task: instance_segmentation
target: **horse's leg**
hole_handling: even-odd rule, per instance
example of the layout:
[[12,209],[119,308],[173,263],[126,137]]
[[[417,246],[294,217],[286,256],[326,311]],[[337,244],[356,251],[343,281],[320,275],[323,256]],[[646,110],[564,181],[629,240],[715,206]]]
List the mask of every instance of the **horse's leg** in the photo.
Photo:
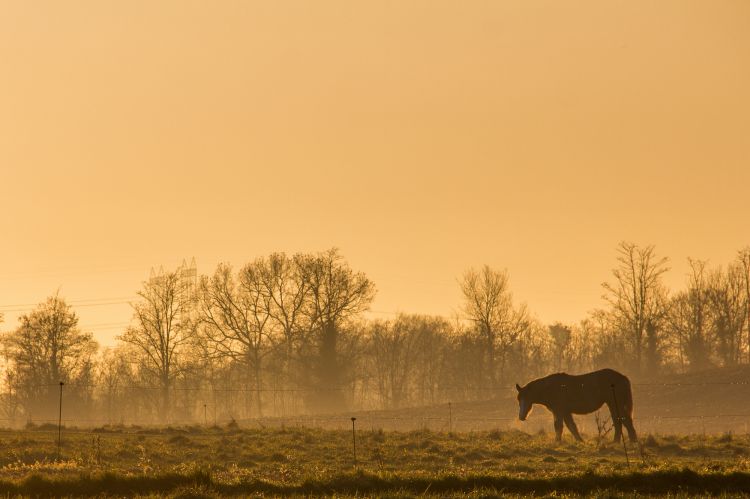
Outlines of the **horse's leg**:
[[629,439],[632,443],[637,441],[637,436],[636,431],[633,424],[632,417],[626,415],[623,419],[623,423],[627,430]]
[[583,440],[579,433],[575,422],[571,413],[567,413],[563,419],[566,426],[574,437],[579,441],[583,441]]
[[561,442],[562,438],[563,424],[563,418],[558,414],[553,414],[554,420],[554,426],[556,437],[557,442]]
[[613,441],[617,442],[621,439],[622,431],[622,420],[620,416],[618,408],[614,407],[614,404],[610,403],[607,403],[610,413],[613,426],[615,431]]

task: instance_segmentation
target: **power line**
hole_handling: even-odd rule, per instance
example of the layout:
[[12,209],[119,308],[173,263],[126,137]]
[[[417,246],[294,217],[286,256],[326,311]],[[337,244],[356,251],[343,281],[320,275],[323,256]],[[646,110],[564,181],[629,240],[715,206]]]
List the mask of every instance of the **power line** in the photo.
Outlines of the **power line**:
[[[140,296],[132,296],[128,297],[121,297],[94,299],[64,300],[66,304],[75,305],[78,307],[91,306],[102,306],[118,304],[129,304],[134,300],[138,300]],[[0,312],[11,312],[24,311],[37,306],[45,302],[37,303],[15,304],[7,305],[0,305]],[[400,311],[393,311],[374,309],[369,309],[363,313],[369,313],[393,315],[407,314],[412,312]],[[428,314],[420,314],[423,315],[430,315]]]
[[[125,304],[129,304],[133,300],[137,299],[139,297],[125,297],[123,298],[98,299],[76,300],[64,300],[65,303],[69,305],[75,305],[76,308],[85,307],[108,306]],[[26,312],[44,303],[42,302],[31,304],[0,305],[0,312]]]
[[115,324],[104,326],[81,326],[81,329],[85,331],[91,331],[95,332],[102,331],[114,330],[127,328],[131,323],[123,323],[119,325]]

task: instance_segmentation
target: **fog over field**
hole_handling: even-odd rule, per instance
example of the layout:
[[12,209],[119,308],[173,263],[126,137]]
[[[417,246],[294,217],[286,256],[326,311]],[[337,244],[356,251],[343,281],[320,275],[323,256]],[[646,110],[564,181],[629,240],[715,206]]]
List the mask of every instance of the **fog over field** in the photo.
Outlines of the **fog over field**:
[[[511,422],[527,382],[558,371],[576,374],[608,368],[628,375],[619,396],[606,384],[604,397],[588,409],[569,409],[575,413],[591,413],[614,397],[608,417],[617,420],[616,410],[653,418],[719,418],[708,425],[726,431],[744,429],[750,416],[742,401],[750,382],[750,249],[741,250],[728,265],[711,267],[704,261],[690,260],[691,272],[683,289],[669,290],[662,281],[669,259],[657,255],[654,247],[622,242],[609,280],[602,285],[604,301],[589,316],[575,324],[542,324],[527,307],[514,301],[508,272],[485,267],[467,269],[456,281],[463,297],[455,317],[401,313],[389,319],[368,319],[364,315],[378,291],[366,274],[351,268],[338,250],[292,255],[277,253],[257,258],[239,269],[220,263],[211,275],[199,275],[193,262],[173,270],[160,270],[144,282],[132,304],[132,318],[114,347],[101,348],[78,323],[77,311],[58,292],[21,317],[17,328],[2,334],[3,388],[0,406],[7,426],[53,423],[64,415],[66,424],[74,426],[219,423],[295,417],[423,407],[445,412],[446,405],[482,402],[490,414],[476,413],[473,418],[503,415],[498,421]],[[559,396],[575,399],[579,393],[563,378],[550,382],[562,390]],[[595,383],[581,379],[581,389],[589,393],[600,390]],[[556,409],[537,393],[528,402]],[[418,409],[407,428],[415,428],[420,419]]]

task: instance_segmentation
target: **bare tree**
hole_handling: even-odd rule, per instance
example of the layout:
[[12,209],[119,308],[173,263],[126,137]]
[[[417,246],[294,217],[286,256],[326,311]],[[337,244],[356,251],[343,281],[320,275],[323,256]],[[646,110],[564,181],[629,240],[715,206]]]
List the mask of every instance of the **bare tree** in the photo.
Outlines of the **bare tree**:
[[381,399],[387,408],[396,408],[401,406],[409,399],[411,388],[418,383],[415,377],[417,366],[417,359],[422,348],[426,343],[428,332],[426,320],[419,316],[407,316],[402,314],[397,317],[395,321],[376,321],[371,324],[369,330],[369,344],[374,374]]
[[440,386],[442,371],[445,367],[446,357],[449,353],[451,326],[449,322],[441,317],[415,315],[411,319],[419,330],[419,346],[413,361],[415,365],[415,388],[414,401],[419,404],[436,404]]
[[60,381],[70,385],[69,393],[76,402],[87,400],[91,387],[88,383],[93,365],[92,358],[98,347],[91,334],[82,332],[78,326],[78,316],[65,301],[56,294],[36,307],[31,313],[21,316],[20,325],[15,331],[5,334],[2,339],[4,354],[9,363],[10,380],[26,416],[50,416],[55,413],[57,392]]
[[484,340],[480,338],[475,328],[469,328],[457,314],[451,322],[450,332],[447,338],[445,359],[439,377],[440,391],[450,397],[448,400],[469,400],[487,397],[485,382],[481,366],[485,358],[485,345]]
[[309,330],[309,316],[305,314],[310,295],[309,282],[305,275],[308,268],[305,264],[306,258],[302,255],[296,255],[290,258],[285,253],[273,253],[266,259],[260,259],[256,261],[256,266],[265,294],[270,297],[269,316],[275,324],[275,329],[280,336],[280,342],[283,346],[281,364],[283,381],[289,384],[294,376],[292,372],[292,364],[296,349],[299,345],[306,330]]
[[621,242],[618,248],[618,266],[612,271],[615,278],[614,283],[603,283],[606,294],[602,297],[610,303],[613,321],[626,337],[631,345],[636,370],[642,373],[646,371],[653,372],[658,366],[658,325],[665,313],[666,292],[661,280],[663,274],[670,269],[666,266],[669,259],[657,257],[653,246],[640,247],[629,242]]
[[12,369],[6,367],[3,371],[3,376],[2,381],[3,391],[0,395],[0,410],[4,419],[12,424],[16,422],[22,408],[20,398],[17,389],[18,385],[15,373]]
[[148,374],[158,382],[160,389],[160,415],[163,420],[169,421],[171,416],[171,405],[170,400],[172,383],[182,370],[180,355],[183,348],[194,339],[197,327],[192,283],[186,281],[181,270],[171,272],[162,272],[143,283],[143,287],[138,293],[140,300],[131,304],[134,311],[133,322],[118,339],[133,346],[138,358],[138,364],[142,374]]
[[530,325],[530,319],[525,305],[514,306],[508,283],[507,272],[494,270],[486,265],[480,270],[469,269],[464,275],[460,283],[464,299],[464,313],[475,326],[485,346],[487,367],[486,374],[492,389],[496,388],[498,384],[504,382],[505,366],[509,352]]
[[568,364],[567,368],[574,372],[583,372],[593,370],[594,366],[593,358],[596,351],[596,342],[595,333],[590,321],[585,320],[571,328],[571,337],[568,350],[569,352]]
[[716,340],[716,353],[723,366],[738,364],[742,359],[743,332],[747,320],[746,309],[744,269],[739,262],[733,262],[724,270],[720,268],[710,273],[708,279],[708,297],[710,303],[713,327]]
[[132,378],[124,349],[121,346],[117,348],[107,348],[102,351],[98,365],[98,380],[100,387],[101,402],[106,415],[106,420],[110,425],[114,422],[116,416],[123,416],[122,408],[124,404],[127,389],[125,385]]
[[688,259],[690,271],[686,290],[678,293],[670,302],[669,311],[667,318],[669,330],[675,338],[681,354],[680,359],[686,359],[691,369],[696,370],[704,369],[710,365],[711,349],[713,334],[708,282],[706,272],[706,261]]
[[272,331],[271,310],[273,299],[264,282],[264,266],[262,260],[243,267],[235,278],[229,265],[220,264],[211,278],[201,278],[201,318],[210,326],[205,330],[206,337],[214,348],[217,355],[230,358],[250,371],[255,386],[257,414],[262,416],[263,359],[269,353],[270,339]]
[[572,330],[568,327],[560,323],[556,323],[548,327],[549,333],[553,341],[556,363],[556,367],[557,371],[562,371],[564,359],[570,347],[572,338]]
[[310,403],[320,409],[341,409],[344,401],[341,383],[345,376],[346,362],[339,354],[339,342],[341,330],[346,324],[368,308],[375,295],[375,286],[363,273],[353,271],[335,248],[326,252],[308,256],[301,263],[304,268],[303,274],[309,290],[309,298],[306,308],[311,335],[308,339],[309,345],[313,350],[310,356],[310,375],[319,392]]
[[608,310],[598,309],[592,312],[588,318],[581,322],[581,327],[587,337],[591,338],[594,346],[591,358],[593,368],[600,368],[609,367],[624,370],[632,368],[632,362],[627,355],[629,339],[622,332],[619,325],[612,318],[612,312]]
[[737,260],[739,272],[741,273],[744,286],[745,317],[746,317],[745,325],[747,330],[747,347],[748,363],[750,363],[750,247],[747,247],[739,251]]

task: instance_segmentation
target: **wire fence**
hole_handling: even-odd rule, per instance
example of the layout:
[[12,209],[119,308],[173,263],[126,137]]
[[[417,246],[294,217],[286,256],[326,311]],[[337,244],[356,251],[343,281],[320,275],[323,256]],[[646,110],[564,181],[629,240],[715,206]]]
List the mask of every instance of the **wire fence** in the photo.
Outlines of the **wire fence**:
[[[317,392],[351,390],[351,386],[340,386],[336,387],[329,387],[309,388],[305,387],[295,388],[267,388],[245,387],[219,388],[209,388],[215,391],[262,392]],[[746,381],[716,381],[694,382],[631,382],[632,387],[669,387],[692,386],[715,386],[719,385],[738,386],[750,386],[750,380]],[[451,391],[472,392],[480,391],[485,392],[500,392],[504,390],[515,390],[515,384],[510,384],[491,387],[453,387],[439,388],[441,392]],[[164,388],[158,385],[136,384],[116,384],[117,388],[127,389],[160,390]],[[109,385],[102,383],[66,383],[64,386],[82,388],[104,388]],[[205,387],[198,386],[190,387],[172,386],[168,389],[175,391],[197,391],[206,390]],[[58,387],[60,383],[50,383],[46,384],[23,385],[30,388]]]
[[[273,408],[269,412],[275,416],[257,417],[237,417],[217,410],[216,404],[205,402],[189,417],[173,418],[166,423],[138,417],[89,417],[64,415],[59,419],[22,416],[0,418],[0,426],[16,429],[26,427],[31,429],[59,424],[67,428],[117,427],[121,428],[163,427],[167,426],[218,427],[235,424],[243,428],[291,427],[297,426],[348,430],[352,416],[357,418],[361,427],[394,431],[411,431],[416,430],[449,431],[519,430],[528,432],[551,431],[553,418],[545,411],[535,411],[534,416],[524,423],[517,421],[515,401],[508,396],[510,392],[515,393],[515,384],[491,388],[455,389],[459,393],[486,394],[455,402],[442,402],[420,407],[392,409],[364,408],[355,409],[345,414],[309,414],[302,411],[291,414],[281,414]],[[729,411],[713,405],[685,409],[691,404],[683,402],[679,413],[665,403],[662,407],[646,403],[647,411],[639,414],[638,395],[644,389],[664,388],[666,392],[683,387],[750,387],[750,381],[640,382],[632,383],[636,400],[635,421],[640,433],[718,433],[723,432],[748,433],[750,421],[750,397],[737,397],[750,394],[750,390],[735,394]],[[351,387],[309,388],[285,388],[174,386],[169,391],[201,394],[204,401],[216,400],[216,395],[229,393],[272,394],[274,402],[277,396],[311,394],[345,390],[351,392]],[[584,433],[596,432],[594,415],[576,415],[579,428]],[[116,385],[119,390],[163,391],[163,386],[142,384]],[[68,388],[101,389],[108,387],[101,383],[64,385]],[[451,389],[441,390],[440,398],[450,400]],[[35,388],[58,388],[59,384],[37,384]],[[601,417],[608,418],[608,411],[602,410]]]
[[[533,417],[522,423],[516,417],[492,416],[448,415],[447,410],[445,416],[435,416],[434,411],[424,414],[414,411],[407,416],[372,415],[359,412],[335,416],[315,415],[291,417],[250,418],[213,420],[207,424],[193,419],[174,420],[167,423],[157,424],[120,422],[115,423],[105,418],[63,418],[59,421],[55,419],[26,419],[23,428],[33,431],[52,430],[60,423],[65,430],[145,432],[179,428],[206,429],[227,429],[231,428],[254,429],[302,427],[329,430],[350,430],[351,417],[356,417],[359,428],[374,431],[423,431],[446,432],[501,431],[517,430],[529,433],[552,432],[552,416],[547,414]],[[749,434],[750,426],[750,412],[746,413],[665,415],[635,416],[634,421],[640,434],[692,433],[713,434],[722,433]],[[597,426],[592,415],[576,415],[577,426],[582,434],[596,434]],[[0,427],[17,432],[20,428],[18,419],[0,418]]]

